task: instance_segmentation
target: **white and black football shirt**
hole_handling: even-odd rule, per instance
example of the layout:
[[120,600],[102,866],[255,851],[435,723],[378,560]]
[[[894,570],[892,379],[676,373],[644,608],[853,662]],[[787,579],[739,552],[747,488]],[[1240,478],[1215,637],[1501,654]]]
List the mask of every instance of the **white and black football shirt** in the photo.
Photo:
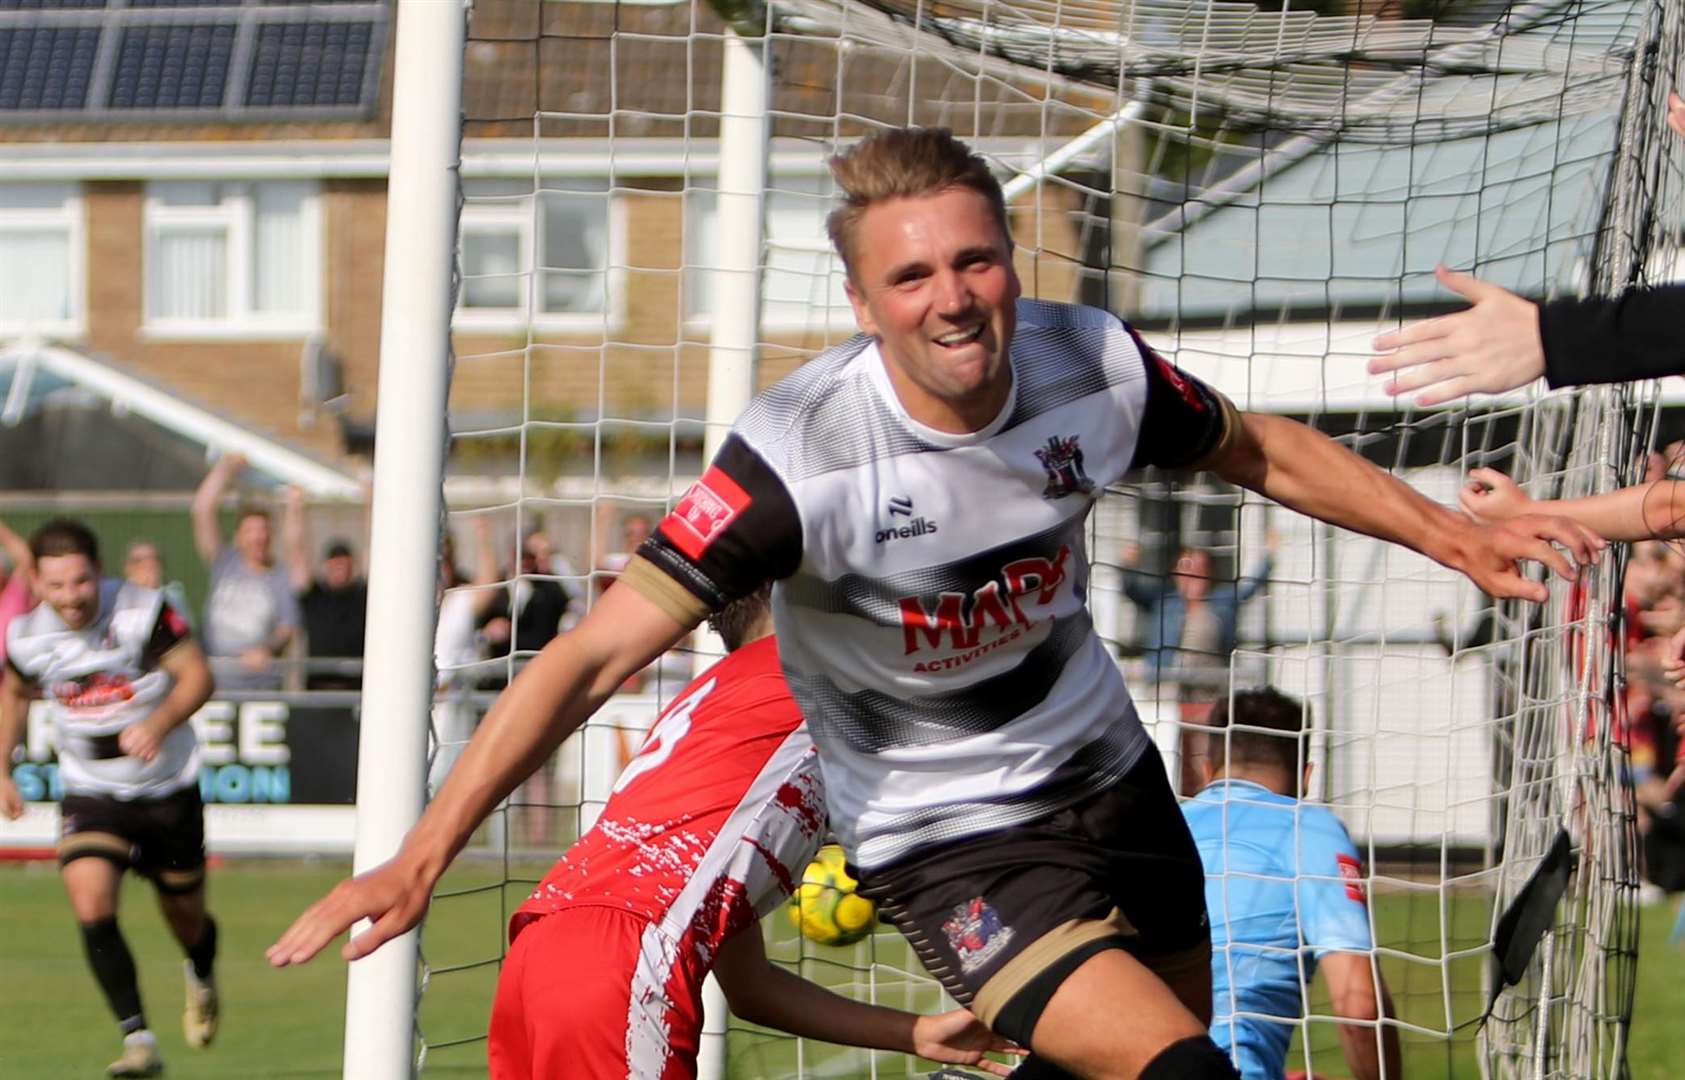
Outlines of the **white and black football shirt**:
[[1148,742],[1119,671],[1096,634],[1085,605],[1088,569],[1083,523],[1104,487],[1135,467],[1193,465],[1216,450],[1232,424],[1233,410],[1220,395],[1156,357],[1124,322],[1099,309],[1021,300],[1011,354],[1014,388],[999,416],[982,430],[961,436],[935,431],[909,417],[894,393],[876,343],[862,336],[827,351],[756,398],[712,464],[643,547],[624,580],[677,614],[697,617],[774,579],[773,608],[782,665],[819,748],[832,826],[857,864],[868,869],[894,862],[916,848],[1043,817],[1114,782],[1134,764]]
[[123,754],[116,744],[121,729],[147,716],[176,685],[159,661],[190,635],[186,621],[168,605],[160,591],[108,578],[99,582],[99,615],[83,629],[70,629],[51,606],[43,602],[7,625],[6,663],[38,687],[49,702],[55,722],[60,776],[65,793],[129,799],[163,797],[198,782],[197,738],[191,724],[182,724],[169,732],[151,763]]

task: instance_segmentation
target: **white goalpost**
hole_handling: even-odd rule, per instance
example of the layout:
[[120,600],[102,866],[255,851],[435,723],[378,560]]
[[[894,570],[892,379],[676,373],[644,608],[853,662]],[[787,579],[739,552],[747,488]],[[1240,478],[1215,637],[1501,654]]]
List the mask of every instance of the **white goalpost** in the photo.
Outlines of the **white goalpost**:
[[[855,329],[822,228],[833,194],[824,158],[870,130],[905,122],[950,126],[995,164],[1006,188],[1026,295],[1105,306],[1136,324],[1151,345],[1250,409],[1301,418],[1449,504],[1471,467],[1500,467],[1542,498],[1604,491],[1633,482],[1668,402],[1651,389],[1529,390],[1428,411],[1389,398],[1363,368],[1374,333],[1459,306],[1432,279],[1440,261],[1531,296],[1612,292],[1681,275],[1685,150],[1660,127],[1664,93],[1683,76],[1679,6],[1658,0],[1405,0],[1381,5],[1136,1],[1076,5],[888,0],[779,0],[764,7],[653,0],[399,0],[371,585],[371,626],[359,789],[358,870],[389,856],[443,770],[488,699],[531,652],[485,634],[432,671],[438,522],[456,549],[446,606],[559,585],[575,618],[616,570],[641,519],[656,521],[696,476],[752,394]],[[1151,473],[1106,494],[1089,527],[1090,606],[1175,774],[1190,706],[1226,690],[1270,683],[1309,702],[1315,717],[1312,797],[1339,816],[1363,853],[1376,945],[1412,1076],[1621,1077],[1634,982],[1638,869],[1620,662],[1608,629],[1619,624],[1623,566],[1614,558],[1542,606],[1493,605],[1425,558],[1325,528],[1209,480]],[[483,1061],[485,1024],[510,912],[595,813],[649,720],[718,649],[702,641],[649,670],[497,813],[442,884],[423,931],[352,968],[344,1075],[400,1076]],[[1267,581],[1242,611],[1238,650],[1214,664],[1158,666],[1143,650],[1148,617],[1129,599],[1186,545],[1211,552],[1219,579],[1239,582],[1273,551]],[[728,1022],[711,992],[701,1067],[705,1079],[924,1075],[932,1068],[889,1053],[828,1047]],[[925,1012],[943,1005],[942,993],[890,930],[843,949],[806,943],[781,917],[766,921],[768,954],[842,993]],[[1564,884],[1512,987],[1493,972],[1518,895],[1552,867],[1565,836]],[[1336,1014],[1314,981],[1304,987],[1289,1068],[1340,1075]]]

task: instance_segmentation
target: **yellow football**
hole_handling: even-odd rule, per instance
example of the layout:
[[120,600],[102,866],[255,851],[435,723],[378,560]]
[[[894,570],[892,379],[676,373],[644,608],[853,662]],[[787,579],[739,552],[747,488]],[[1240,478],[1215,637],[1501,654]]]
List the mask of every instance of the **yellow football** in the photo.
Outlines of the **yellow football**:
[[875,903],[855,893],[857,883],[847,872],[844,853],[837,845],[825,845],[804,870],[802,881],[789,900],[786,909],[790,920],[806,938],[818,944],[840,946],[853,944],[870,935],[876,923]]

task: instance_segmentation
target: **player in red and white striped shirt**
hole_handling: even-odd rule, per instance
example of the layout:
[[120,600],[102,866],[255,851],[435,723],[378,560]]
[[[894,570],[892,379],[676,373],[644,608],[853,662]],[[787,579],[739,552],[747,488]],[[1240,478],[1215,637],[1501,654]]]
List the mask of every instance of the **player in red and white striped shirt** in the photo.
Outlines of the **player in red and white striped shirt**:
[[529,1080],[565,1076],[666,1080],[694,1077],[702,1023],[702,985],[707,972],[715,970],[736,1016],[824,1040],[905,1052],[1007,1075],[1006,1067],[983,1059],[983,1052],[1011,1049],[965,1010],[921,1017],[846,1000],[768,963],[757,924],[788,897],[825,833],[824,799],[813,745],[780,668],[764,589],[726,608],[714,622],[732,654],[696,679],[668,706],[622,774],[597,824],[573,845],[510,920],[511,943],[492,1012],[488,1054],[493,1080]]

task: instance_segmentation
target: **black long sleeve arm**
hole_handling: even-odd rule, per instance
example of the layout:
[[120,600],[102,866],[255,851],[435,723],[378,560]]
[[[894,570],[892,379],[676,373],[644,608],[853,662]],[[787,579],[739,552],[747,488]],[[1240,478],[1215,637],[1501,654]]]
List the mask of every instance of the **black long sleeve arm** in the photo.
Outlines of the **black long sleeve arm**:
[[1614,383],[1685,373],[1685,285],[1666,285],[1653,288],[1630,290],[1616,297],[1559,299],[1542,304],[1539,311],[1540,333],[1545,356],[1546,379],[1551,387]]

